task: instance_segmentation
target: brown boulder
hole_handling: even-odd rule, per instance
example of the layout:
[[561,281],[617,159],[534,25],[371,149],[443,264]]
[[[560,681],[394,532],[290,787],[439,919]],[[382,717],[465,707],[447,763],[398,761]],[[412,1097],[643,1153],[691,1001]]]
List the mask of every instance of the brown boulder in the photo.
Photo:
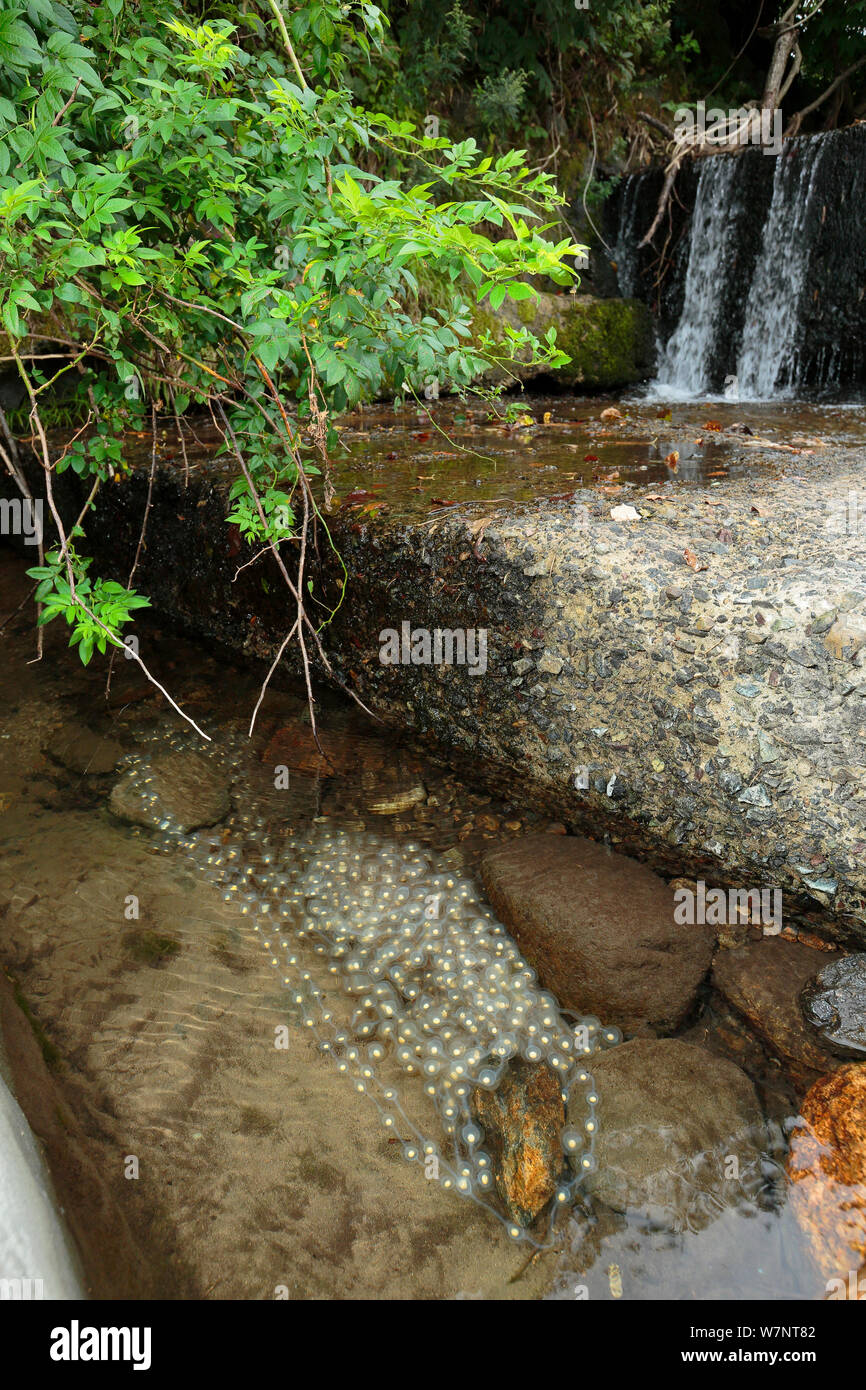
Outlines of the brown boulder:
[[[596,1167],[585,1184],[594,1197],[618,1212],[637,1211],[657,1225],[674,1230],[698,1230],[717,1218],[720,1208],[738,1203],[760,1174],[760,1152],[765,1132],[761,1108],[753,1085],[737,1065],[678,1039],[636,1039],[606,1051],[592,1059],[594,1085],[599,1097]],[[579,1099],[573,1096],[568,1110],[571,1123],[581,1124]]]
[[131,769],[121,777],[113,787],[109,802],[111,810],[120,819],[151,828],[157,827],[166,819],[183,831],[216,824],[226,816],[231,805],[228,785],[220,772],[205,758],[195,752],[172,752],[156,755],[145,765]]
[[644,865],[610,851],[596,842],[573,836],[532,834],[489,852],[482,862],[482,877],[493,907],[515,937],[530,964],[564,1007],[577,1013],[594,1015],[633,1034],[648,1026],[659,1033],[673,1032],[685,1018],[711,962],[714,934],[705,926],[674,923],[674,896],[668,885]]
[[385,743],[352,726],[318,720],[315,736],[309,723],[302,717],[288,722],[275,733],[262,754],[262,763],[283,766],[302,773],[327,777],[342,773],[355,774],[365,771],[377,771],[385,766],[387,755],[387,748]]
[[114,771],[123,754],[123,747],[110,736],[102,735],[88,727],[73,724],[64,726],[52,739],[48,745],[47,750],[50,756],[69,770],[82,775],[101,775]]
[[822,1078],[810,1089],[801,1106],[802,1126],[793,1132],[787,1171],[791,1185],[790,1202],[799,1223],[808,1238],[818,1267],[827,1281],[827,1292],[830,1297],[841,1297],[837,1285],[841,1279],[845,1288],[859,1290],[858,1272],[866,1259],[866,1064],[851,1063]]
[[840,1061],[822,1045],[815,1031],[804,1019],[799,999],[803,986],[835,956],[772,936],[737,949],[719,952],[714,963],[712,981],[715,987],[738,1013],[742,1015],[784,1063],[794,1083],[803,1091],[820,1075],[837,1067]]

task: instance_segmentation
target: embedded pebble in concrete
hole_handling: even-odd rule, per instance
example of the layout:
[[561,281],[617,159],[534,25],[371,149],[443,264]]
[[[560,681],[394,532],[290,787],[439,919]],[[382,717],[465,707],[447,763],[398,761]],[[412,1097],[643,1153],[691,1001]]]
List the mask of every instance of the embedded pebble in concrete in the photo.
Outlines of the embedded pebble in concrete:
[[[510,1075],[512,1059],[549,1068],[557,1078],[571,1119],[560,1140],[571,1165],[554,1189],[549,1215],[571,1204],[577,1188],[595,1167],[596,1095],[587,1060],[601,1047],[619,1042],[619,1033],[589,1017],[567,1022],[554,996],[540,988],[535,975],[470,878],[452,870],[443,858],[414,840],[402,841],[321,816],[294,834],[266,799],[256,798],[242,778],[242,737],[223,733],[205,751],[227,779],[235,779],[234,811],[220,828],[190,831],[161,807],[157,847],[184,855],[196,871],[222,886],[226,899],[251,918],[285,991],[292,1020],[309,1030],[340,1073],[378,1108],[384,1128],[400,1139],[405,1160],[418,1164],[446,1190],[487,1206],[503,1223],[512,1238],[540,1246],[545,1238],[524,1229],[535,1213],[511,1217],[496,1209],[496,1173],[471,1101],[477,1090],[495,1092]],[[152,732],[140,740],[155,746],[128,757],[123,779],[126,814],[137,796],[146,808],[152,800],[152,769],[191,746],[186,735]]]

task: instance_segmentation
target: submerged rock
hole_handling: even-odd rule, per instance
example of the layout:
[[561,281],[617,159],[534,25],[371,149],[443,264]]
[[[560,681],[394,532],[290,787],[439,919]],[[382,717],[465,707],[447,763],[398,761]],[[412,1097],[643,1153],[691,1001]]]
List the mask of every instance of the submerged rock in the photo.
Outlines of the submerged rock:
[[732,1007],[745,1019],[783,1062],[792,1079],[802,1092],[822,1073],[838,1066],[838,1060],[824,1047],[804,1020],[799,1001],[804,984],[811,979],[822,962],[834,959],[801,944],[773,936],[737,949],[720,952],[715,959],[712,979],[715,986]]
[[194,752],[173,752],[153,757],[148,766],[130,769],[114,786],[110,799],[110,809],[121,819],[150,828],[157,828],[167,821],[176,829],[186,831],[215,824],[224,818],[230,809],[229,791],[225,778],[206,760]]
[[123,755],[123,749],[115,739],[100,734],[84,725],[67,724],[52,738],[46,750],[53,759],[69,770],[82,775],[101,775],[114,771]]
[[832,1050],[843,1055],[866,1055],[866,953],[859,953],[831,961],[803,990],[801,1002],[806,1019],[818,1032],[824,1044]]
[[472,1111],[483,1131],[483,1145],[490,1155],[497,1188],[510,1217],[524,1227],[529,1226],[550,1201],[566,1166],[561,1141],[565,1115],[560,1078],[547,1066],[517,1061],[512,1063],[504,1079],[495,1091],[478,1088],[473,1092]]
[[717,1217],[720,1207],[732,1205],[745,1184],[760,1180],[760,1152],[764,1128],[762,1112],[753,1086],[739,1067],[696,1046],[674,1039],[636,1039],[593,1058],[593,1075],[600,1099],[597,1170],[588,1176],[587,1190],[617,1212],[636,1211],[654,1223],[676,1230],[694,1229]]
[[579,1013],[596,1015],[630,1033],[648,1025],[659,1032],[673,1031],[684,1019],[711,964],[713,933],[708,927],[674,923],[674,897],[669,887],[645,866],[587,839],[534,833],[490,852],[482,862],[482,877],[493,907],[515,936],[545,986],[557,995],[564,1007]]
[[302,716],[288,722],[273,735],[262,755],[263,764],[283,765],[295,771],[325,777],[379,770],[385,767],[389,756],[387,745],[349,723],[326,724],[319,719],[315,735],[307,719]]
[[866,1261],[866,1065],[851,1063],[820,1079],[807,1094],[801,1108],[802,1127],[793,1132],[787,1171],[791,1186],[790,1201],[798,1221],[809,1240],[817,1264],[827,1281],[848,1280]]
[[406,775],[390,781],[386,780],[369,792],[366,807],[370,812],[381,815],[389,815],[401,813],[425,801],[427,796],[426,787],[418,776]]

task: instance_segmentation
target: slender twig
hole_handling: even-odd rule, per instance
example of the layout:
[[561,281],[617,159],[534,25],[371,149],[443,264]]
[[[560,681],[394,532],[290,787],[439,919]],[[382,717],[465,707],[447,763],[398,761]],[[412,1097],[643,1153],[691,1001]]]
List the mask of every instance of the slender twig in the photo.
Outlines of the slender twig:
[[[156,464],[157,450],[157,417],[156,406],[152,402],[151,409],[152,443],[151,460],[146,501],[137,547],[126,585],[127,590],[131,591],[132,583],[144,542],[151,503]],[[113,650],[110,660],[106,683],[106,700],[110,694],[111,682],[117,651]]]
[[281,10],[275,0],[268,0],[268,4],[276,19],[289,57],[295,70],[302,89],[307,89],[307,84],[290,39]]
[[[61,543],[61,556],[65,565],[71,600],[106,636],[114,646],[123,647],[140,666],[149,682],[162,694],[181,717],[186,720],[207,742],[212,740],[179,705],[149,670],[144,661],[132,646],[127,646],[83,601],[77,591],[74,570],[69,550],[69,540],[54,497],[52,481],[52,467],[47,439],[40,415],[36,393],[19,355],[17,365],[31,403],[31,421],[39,439],[47,500]],[[10,339],[14,352],[14,341]]]

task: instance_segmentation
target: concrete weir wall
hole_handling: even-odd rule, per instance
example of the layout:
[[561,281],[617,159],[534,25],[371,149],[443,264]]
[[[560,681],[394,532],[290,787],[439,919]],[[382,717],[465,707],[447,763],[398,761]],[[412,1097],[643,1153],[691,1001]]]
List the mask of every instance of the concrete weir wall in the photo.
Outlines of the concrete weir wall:
[[[443,510],[419,520],[380,519],[364,524],[339,511],[328,523],[350,575],[348,593],[324,638],[337,672],[380,716],[459,756],[473,778],[635,853],[666,873],[688,873],[717,885],[782,888],[786,914],[817,914],[832,936],[866,943],[866,754],[866,530],[829,511],[828,497],[847,497],[860,481],[815,460],[807,477],[726,483],[724,488],[630,495],[637,518],[613,520],[614,501],[587,490],[580,504],[550,501],[521,507]],[[271,658],[293,619],[292,603],[269,557],[235,574],[250,554],[225,521],[227,482],[217,470],[195,473],[186,489],[177,467],[157,470],[148,532],[135,583],[161,611],[199,635],[250,655]],[[124,579],[138,538],[147,478],[138,475],[104,490],[88,534],[101,571]],[[382,664],[380,632],[413,628],[487,630],[486,672],[473,674],[470,665]],[[339,565],[324,551],[315,591],[332,585]]]

